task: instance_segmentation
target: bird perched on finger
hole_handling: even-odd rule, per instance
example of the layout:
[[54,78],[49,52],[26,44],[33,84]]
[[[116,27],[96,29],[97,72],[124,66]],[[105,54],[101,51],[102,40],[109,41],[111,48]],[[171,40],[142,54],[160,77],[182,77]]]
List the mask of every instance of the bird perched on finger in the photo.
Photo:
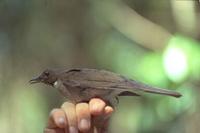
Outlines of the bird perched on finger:
[[181,97],[181,94],[177,92],[150,86],[125,77],[115,73],[109,71],[103,70],[92,69],[82,68],[78,68],[76,69],[63,70],[57,69],[58,70],[51,69],[47,69],[39,76],[30,80],[30,83],[43,83],[54,87],[60,91],[62,95],[72,102],[76,103],[79,102],[84,101],[88,101],[92,98],[97,97],[102,99],[106,101],[112,105],[116,105],[117,97],[120,96],[140,96],[143,92],[159,94],[171,96],[176,97]]

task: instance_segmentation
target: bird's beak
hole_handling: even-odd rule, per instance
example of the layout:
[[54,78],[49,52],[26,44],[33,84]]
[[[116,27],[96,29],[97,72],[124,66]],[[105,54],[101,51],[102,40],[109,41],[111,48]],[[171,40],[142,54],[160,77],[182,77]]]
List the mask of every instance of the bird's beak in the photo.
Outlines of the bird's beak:
[[39,77],[37,77],[32,79],[28,82],[31,84],[37,83],[41,82],[41,78]]

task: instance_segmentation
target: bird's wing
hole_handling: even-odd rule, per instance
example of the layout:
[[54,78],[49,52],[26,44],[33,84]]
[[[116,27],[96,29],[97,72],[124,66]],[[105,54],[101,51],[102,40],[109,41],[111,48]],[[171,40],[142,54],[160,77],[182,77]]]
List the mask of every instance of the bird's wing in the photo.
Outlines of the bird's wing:
[[[168,90],[158,88],[149,86],[139,82],[132,80],[130,80],[120,75],[107,71],[103,70],[89,69],[74,69],[67,71],[64,78],[62,79],[70,81],[74,83],[72,84],[82,87],[100,89],[112,89],[121,92],[128,92],[123,94],[124,95],[136,94],[140,94],[142,92],[146,92],[160,94],[172,96],[176,97],[180,97],[181,96],[180,93]],[[63,81],[66,82],[68,81]]]
[[63,82],[69,82],[69,81],[73,82],[82,86],[94,88],[98,88],[100,89],[107,88],[105,89],[114,87],[121,82],[125,81],[124,80],[120,75],[110,72],[104,70],[88,69],[74,69],[64,72],[67,74],[61,74],[65,76],[61,78],[65,81]]

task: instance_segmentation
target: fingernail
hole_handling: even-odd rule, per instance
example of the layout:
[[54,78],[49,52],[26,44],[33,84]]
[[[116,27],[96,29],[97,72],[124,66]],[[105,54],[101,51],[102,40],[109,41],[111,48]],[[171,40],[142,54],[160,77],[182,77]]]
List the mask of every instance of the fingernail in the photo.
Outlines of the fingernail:
[[79,128],[83,130],[88,130],[90,127],[90,121],[86,119],[82,119],[79,124]]
[[72,126],[70,127],[69,128],[69,133],[78,133],[78,132],[77,128],[76,128]]
[[59,124],[61,125],[65,125],[65,119],[62,117],[61,116],[58,120]]

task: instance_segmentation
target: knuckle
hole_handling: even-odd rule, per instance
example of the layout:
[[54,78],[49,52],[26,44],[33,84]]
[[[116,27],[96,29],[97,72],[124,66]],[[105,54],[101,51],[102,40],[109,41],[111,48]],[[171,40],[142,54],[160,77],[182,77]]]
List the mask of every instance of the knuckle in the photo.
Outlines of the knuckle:
[[50,116],[54,114],[60,110],[61,109],[55,108],[51,110],[50,115]]
[[67,108],[73,106],[74,106],[74,104],[69,102],[64,102],[61,106],[61,108]]

